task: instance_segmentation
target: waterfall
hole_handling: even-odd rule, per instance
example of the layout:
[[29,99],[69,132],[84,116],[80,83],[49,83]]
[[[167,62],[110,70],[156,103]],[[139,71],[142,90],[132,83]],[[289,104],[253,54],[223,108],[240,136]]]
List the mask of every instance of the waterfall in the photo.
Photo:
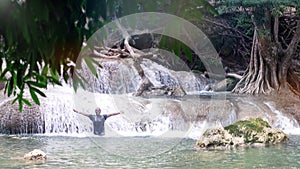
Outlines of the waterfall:
[[[101,63],[102,69],[96,69],[99,76],[98,79],[92,74],[85,63],[82,63],[82,69],[78,69],[78,71],[81,75],[87,81],[86,86],[88,91],[98,93],[113,94],[117,94],[132,93],[136,91],[142,79],[133,65],[134,65],[133,59],[123,59],[121,60],[100,60],[99,62]],[[181,86],[186,93],[196,92],[204,90],[209,83],[209,79],[201,76],[197,75],[190,71],[175,71],[167,68],[149,59],[142,59],[141,66],[144,72],[146,77],[151,81],[155,88],[159,88],[163,86]]]
[[[161,109],[157,109],[156,105],[152,108],[152,115],[149,115],[149,111],[145,102],[150,103],[145,99],[131,99],[126,95],[112,95],[97,93],[93,93],[81,90],[76,94],[73,93],[73,89],[67,86],[61,87],[55,87],[46,90],[47,98],[43,100],[40,110],[44,112],[45,126],[45,134],[50,135],[86,136],[93,136],[93,129],[92,122],[85,116],[73,112],[73,108],[75,108],[82,112],[93,114],[96,107],[101,107],[103,114],[107,114],[123,110],[125,114],[108,118],[105,123],[106,136],[157,136],[162,135],[169,131],[172,126],[173,128],[169,115],[163,115]],[[159,104],[160,101],[155,101],[151,104]]]
[[271,102],[264,102],[264,104],[268,106],[273,113],[275,113],[277,118],[276,121],[272,127],[274,127],[282,130],[286,133],[291,134],[300,134],[300,127],[298,123],[294,118],[290,117],[289,117],[285,115],[280,111],[276,109],[275,105]]
[[73,94],[73,89],[65,84],[64,87],[57,86],[49,88],[46,92],[47,98],[42,99],[42,103],[40,107],[39,107],[42,112],[44,112],[45,126],[45,135],[68,135],[85,136],[85,134],[92,133],[92,126],[87,119],[81,119],[79,115],[73,112],[74,105]]
[[114,120],[108,120],[107,123],[111,130],[109,131],[112,131],[119,135],[124,136],[159,136],[167,132],[168,132],[169,128],[170,120],[168,117],[164,116],[160,116],[155,119],[151,120],[147,119],[141,119],[141,120],[137,122],[133,122],[133,121],[123,116],[122,117],[113,119]]
[[[136,91],[141,79],[136,69],[132,67],[133,63],[133,59],[124,59],[120,60],[108,60],[101,62],[103,69],[97,69],[100,78],[95,78],[84,63],[79,72],[88,81],[87,91],[80,88],[75,94],[72,88],[68,85],[49,87],[44,91],[48,97],[41,99],[41,105],[32,107],[24,107],[24,112],[20,115],[16,113],[18,109],[17,105],[11,106],[9,104],[10,99],[2,100],[0,107],[4,113],[0,114],[0,133],[11,133],[5,128],[11,124],[12,119],[18,116],[20,126],[17,133],[44,133],[47,135],[60,135],[93,136],[93,126],[91,121],[85,116],[73,112],[73,109],[90,114],[94,114],[95,108],[100,107],[103,115],[120,111],[126,112],[122,115],[114,116],[107,119],[105,123],[106,136],[158,136],[187,137],[196,138],[200,136],[206,128],[218,125],[226,126],[231,124],[246,117],[253,117],[253,111],[264,119],[268,120],[273,127],[284,130],[288,133],[296,134],[300,134],[299,125],[296,120],[285,115],[280,111],[270,102],[263,103],[270,109],[270,113],[259,108],[260,100],[245,100],[250,103],[246,108],[246,112],[241,116],[241,110],[245,111],[244,104],[241,100],[241,104],[239,108],[235,108],[232,100],[226,98],[226,94],[214,92],[206,93],[205,98],[198,94],[179,98],[161,97],[149,98],[135,97],[131,94]],[[203,77],[197,76],[191,72],[187,71],[177,71],[169,69],[149,59],[143,59],[141,66],[145,74],[156,87],[160,87],[165,85],[172,86],[176,86],[180,85],[189,94],[203,90],[209,81]],[[30,93],[25,93],[24,96],[30,98]],[[276,115],[276,121],[272,121],[274,114]],[[10,116],[14,113],[14,117]]]
[[19,108],[18,104],[14,104],[14,105],[11,104],[13,99],[4,97],[5,98],[1,98],[0,109],[1,109],[0,118],[0,133],[7,134],[26,134],[39,133],[43,133],[44,131],[44,118],[36,105],[30,106],[24,105],[23,112],[19,114]]
[[[218,125],[226,126],[244,118],[246,116],[251,117],[252,114],[241,115],[229,99],[220,98],[187,96],[183,98],[169,98],[165,97],[151,98],[134,97],[130,94],[111,94],[95,93],[79,89],[76,94],[70,86],[64,85],[63,87],[57,86],[48,88],[45,92],[47,96],[46,98],[41,98],[41,105],[32,107],[24,107],[24,112],[21,114],[16,114],[22,123],[19,129],[22,133],[30,133],[34,129],[39,133],[44,133],[47,135],[64,135],[80,137],[93,136],[93,126],[91,121],[85,116],[73,112],[74,108],[80,111],[93,114],[96,107],[101,107],[103,115],[124,110],[124,114],[111,117],[106,120],[105,124],[106,136],[111,137],[143,136],[180,137],[199,138],[204,131],[208,128]],[[290,134],[300,134],[299,125],[296,120],[279,111],[272,102],[263,102],[271,111],[265,111],[258,109],[259,100],[255,101],[249,99],[250,104],[248,106],[249,112],[257,111],[262,117],[270,122],[271,126],[285,131]],[[3,113],[0,119],[0,124],[1,133],[7,133],[4,131],[7,126],[7,122],[12,116],[8,113]],[[18,105],[10,106],[11,99],[2,100],[0,107],[3,109],[11,111],[18,110]],[[35,126],[28,125],[34,116]],[[30,117],[26,113],[32,114]]]

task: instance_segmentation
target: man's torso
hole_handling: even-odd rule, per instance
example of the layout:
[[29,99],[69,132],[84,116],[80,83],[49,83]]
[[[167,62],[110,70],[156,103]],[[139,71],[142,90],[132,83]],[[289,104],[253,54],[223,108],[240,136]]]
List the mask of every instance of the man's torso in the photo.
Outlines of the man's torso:
[[107,115],[102,115],[96,116],[98,115],[89,115],[88,117],[92,120],[94,129],[94,134],[97,135],[104,135],[105,133],[104,127],[104,123],[107,117]]

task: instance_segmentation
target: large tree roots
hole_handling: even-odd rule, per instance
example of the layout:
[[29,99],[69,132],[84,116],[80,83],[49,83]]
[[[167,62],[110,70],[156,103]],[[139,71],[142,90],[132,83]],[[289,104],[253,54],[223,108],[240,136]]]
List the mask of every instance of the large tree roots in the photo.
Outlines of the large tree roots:
[[233,92],[243,94],[269,94],[274,90],[273,86],[277,87],[278,85],[277,84],[271,85],[272,82],[277,83],[277,78],[276,74],[274,75],[269,66],[262,56],[262,51],[261,53],[262,48],[261,45],[258,40],[257,31],[255,31],[253,39],[253,44],[251,52],[251,59],[248,67],[245,73],[241,79],[233,90]]
[[295,74],[291,72],[288,75],[288,81],[289,89],[295,94],[300,97],[300,77]]

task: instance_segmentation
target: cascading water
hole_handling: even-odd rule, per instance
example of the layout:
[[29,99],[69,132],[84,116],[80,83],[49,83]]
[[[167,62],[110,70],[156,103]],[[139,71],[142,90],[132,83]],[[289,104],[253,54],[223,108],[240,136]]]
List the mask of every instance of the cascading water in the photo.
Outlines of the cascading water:
[[44,131],[44,116],[40,115],[43,114],[39,111],[38,106],[35,105],[31,106],[24,105],[23,112],[19,114],[19,108],[17,104],[12,105],[13,98],[0,97],[1,102],[0,107],[1,111],[0,116],[0,133],[3,134],[26,134],[39,133],[43,133]]
[[[108,118],[106,122],[106,136],[175,136],[197,138],[209,127],[213,125],[219,125],[226,126],[238,120],[244,119],[245,115],[241,116],[240,112],[231,103],[231,99],[221,100],[213,100],[210,98],[191,97],[187,96],[180,100],[172,98],[148,98],[134,97],[129,94],[124,95],[98,94],[85,91],[82,93],[78,92],[80,100],[76,102],[76,93],[74,97],[73,89],[69,86],[49,88],[46,92],[47,97],[41,100],[42,105],[37,107],[44,116],[35,116],[43,120],[38,120],[40,128],[38,132],[50,135],[93,136],[93,127],[91,121],[86,117],[73,112],[73,108],[92,114],[94,114],[94,108],[99,106],[104,114],[120,111],[121,109],[125,114]],[[257,110],[257,105],[261,102],[251,100],[251,105],[256,105],[246,109],[253,109],[252,112],[256,111],[261,111],[261,115],[266,118],[273,127],[281,129],[289,133],[298,134],[299,126],[297,122],[276,109],[272,102],[267,102],[263,103],[270,109],[270,112],[265,112],[261,110]],[[28,128],[25,124],[21,132],[28,133]],[[3,117],[2,115],[1,122],[1,128],[4,129]],[[34,110],[26,107],[24,112],[28,112]],[[3,105],[7,106],[4,102],[0,106],[3,110]],[[213,121],[217,122],[214,124],[210,123]],[[175,133],[180,131],[181,134]],[[83,103],[81,100],[85,100]]]
[[300,132],[300,127],[297,121],[293,118],[287,116],[283,114],[283,113],[276,109],[276,108],[272,102],[264,102],[264,104],[268,106],[273,113],[275,113],[277,118],[276,121],[272,127],[278,128],[283,130],[285,132],[291,134],[299,134]]
[[[55,87],[46,91],[47,96],[40,108],[43,113],[44,111],[45,127],[45,134],[50,135],[59,135],[82,136],[93,136],[93,129],[92,122],[86,117],[72,111],[75,108],[82,112],[93,114],[95,107],[101,107],[103,113],[106,114],[119,111],[118,107],[116,107],[115,103],[117,99],[111,95],[103,94],[98,94],[85,91],[79,91],[79,96],[74,95],[73,89],[67,86],[62,87]],[[125,104],[127,110],[124,110],[126,115],[111,117],[106,120],[106,136],[147,136],[151,135],[154,136],[161,135],[170,129],[170,121],[168,116],[163,115],[159,115],[155,118],[147,119],[143,112],[145,109],[142,103],[128,101],[131,103]],[[140,112],[140,115],[132,114],[129,110],[133,109]],[[76,101],[77,96],[86,101],[80,103]],[[135,118],[127,118],[131,116],[135,116]],[[127,97],[126,95],[121,97]]]
[[[132,93],[136,91],[142,79],[138,73],[135,67],[131,66],[134,64],[132,59],[125,59],[121,60],[108,60],[100,61],[103,68],[97,70],[99,77],[97,78],[92,75],[86,64],[82,64],[82,69],[77,70],[81,75],[88,82],[86,87],[88,91],[97,93],[116,94]],[[151,81],[154,87],[171,86],[182,86],[185,92],[189,93],[192,92],[204,90],[209,83],[209,79],[195,74],[190,71],[175,71],[168,69],[163,66],[148,59],[144,59],[141,64],[141,66],[144,72],[146,77]]]
[[[86,91],[79,89],[75,95],[71,86],[65,85],[62,87],[50,87],[45,92],[48,98],[41,98],[41,106],[37,107],[37,112],[42,112],[34,118],[39,118],[36,132],[51,135],[60,135],[89,136],[93,135],[93,126],[91,121],[86,117],[72,111],[74,108],[80,111],[93,114],[96,107],[100,107],[105,115],[106,114],[124,110],[125,114],[108,118],[106,122],[106,136],[175,136],[197,138],[203,133],[205,129],[214,125],[220,125],[225,126],[233,123],[246,117],[251,117],[253,114],[242,114],[244,103],[235,108],[232,99],[224,97],[224,93],[210,93],[204,97],[197,95],[193,96],[189,95],[182,98],[174,98],[166,97],[150,98],[134,97],[130,94],[135,91],[141,79],[138,75],[137,71],[129,66],[131,61],[126,60],[128,63],[109,61],[102,63],[103,69],[98,69],[99,79],[97,79],[89,72],[85,72],[87,68],[81,71],[91,86]],[[170,85],[182,85],[187,90],[192,92],[203,89],[208,81],[203,81],[196,78],[189,72],[169,70],[155,63],[148,61],[143,62],[142,66],[147,76],[155,86]],[[258,113],[274,127],[293,133],[299,128],[298,123],[291,118],[286,116],[274,107],[271,102],[265,102],[271,113],[258,108],[262,101],[248,100],[244,98],[249,104],[249,113],[254,112]],[[30,133],[27,124],[28,120],[23,114],[19,117],[23,118],[21,128],[22,133]],[[1,126],[1,132],[6,126],[5,122],[10,116],[10,114],[5,114],[0,117]],[[29,108],[25,107],[23,112],[34,112]],[[7,105],[2,101],[1,109],[5,109]]]

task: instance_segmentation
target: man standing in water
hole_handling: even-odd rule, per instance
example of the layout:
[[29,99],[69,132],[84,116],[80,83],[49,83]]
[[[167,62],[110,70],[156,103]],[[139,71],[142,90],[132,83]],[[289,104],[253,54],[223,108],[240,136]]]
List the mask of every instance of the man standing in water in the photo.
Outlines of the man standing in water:
[[72,110],[75,112],[83,115],[89,118],[93,123],[94,130],[94,134],[97,135],[103,136],[105,134],[104,125],[105,120],[109,117],[121,114],[123,114],[123,112],[119,112],[105,115],[101,115],[101,110],[100,108],[96,108],[95,110],[95,114],[97,115],[91,115],[86,113],[80,112],[74,109]]

